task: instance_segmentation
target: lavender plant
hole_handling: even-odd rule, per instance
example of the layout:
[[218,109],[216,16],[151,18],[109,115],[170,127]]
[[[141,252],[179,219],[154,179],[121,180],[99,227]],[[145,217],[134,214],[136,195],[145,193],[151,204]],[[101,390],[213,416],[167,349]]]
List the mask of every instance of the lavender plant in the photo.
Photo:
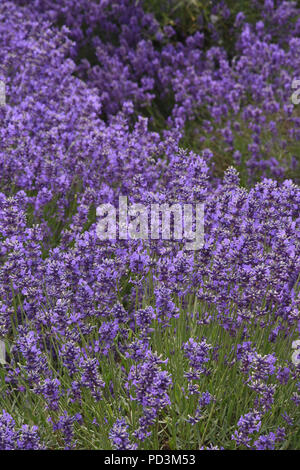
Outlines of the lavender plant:
[[[0,352],[0,449],[201,449],[299,449],[300,364],[296,357],[300,331],[299,298],[300,251],[299,108],[291,102],[293,78],[300,78],[299,41],[300,15],[295,1],[244,1],[238,10],[235,2],[195,2],[195,10],[175,9],[172,1],[158,14],[155,2],[62,0],[36,0],[30,3],[19,0],[0,3],[0,79],[5,85],[6,101],[0,108]],[[120,196],[126,196],[131,204],[203,203],[205,208],[204,246],[195,251],[186,251],[184,240],[121,239],[101,240],[97,234],[97,207],[104,203],[117,205]]]

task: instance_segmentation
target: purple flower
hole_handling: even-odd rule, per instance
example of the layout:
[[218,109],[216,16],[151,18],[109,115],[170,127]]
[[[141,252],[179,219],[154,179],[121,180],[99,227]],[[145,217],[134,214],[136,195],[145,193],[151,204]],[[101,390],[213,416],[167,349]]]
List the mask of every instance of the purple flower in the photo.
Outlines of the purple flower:
[[128,432],[127,431],[128,427],[129,427],[124,418],[120,418],[122,419],[117,419],[109,433],[109,438],[112,442],[113,448],[117,450],[133,450],[137,449],[137,444],[133,443],[131,443]]

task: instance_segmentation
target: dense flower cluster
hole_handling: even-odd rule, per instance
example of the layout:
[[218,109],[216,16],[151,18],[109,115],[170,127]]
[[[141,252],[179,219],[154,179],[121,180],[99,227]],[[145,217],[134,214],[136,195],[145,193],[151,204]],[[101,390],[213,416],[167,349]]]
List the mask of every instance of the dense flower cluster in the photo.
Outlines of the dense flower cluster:
[[[294,439],[294,419],[299,412],[300,394],[299,364],[292,360],[292,344],[300,333],[299,296],[300,254],[300,209],[299,164],[300,110],[290,102],[292,80],[300,76],[300,15],[295,2],[250,1],[258,16],[253,24],[243,11],[232,13],[224,1],[214,2],[210,21],[192,34],[180,37],[178,24],[163,25],[142,4],[127,0],[116,2],[79,0],[36,0],[29,2],[17,0],[0,4],[0,78],[6,87],[6,105],[0,108],[0,340],[5,343],[6,365],[0,364],[1,400],[6,405],[0,417],[0,449],[81,448],[93,444],[94,448],[141,449],[155,445],[165,448],[188,445],[200,449],[231,448],[274,449]],[[205,234],[203,247],[197,251],[185,251],[184,241],[148,240],[100,240],[97,234],[96,207],[103,202],[117,206],[120,195],[149,207],[153,203],[205,203]],[[226,50],[221,24],[224,19],[231,20],[232,51]],[[226,441],[208,431],[213,420],[218,429],[224,428],[224,410],[228,412]],[[16,397],[21,405],[17,420],[10,408]],[[38,413],[27,412],[33,405],[39,409]]]
[[27,425],[23,425],[18,429],[16,429],[16,424],[14,420],[10,414],[3,410],[0,416],[0,446],[1,450],[39,450],[43,448],[40,443],[40,440],[37,431],[38,429],[36,425],[31,428]]
[[[266,0],[262,2],[252,0],[253,8],[259,11],[259,21],[250,25],[243,12],[239,12],[234,19],[224,1],[217,2],[212,9],[211,22],[206,26],[212,38],[212,44],[208,50],[204,50],[205,35],[201,30],[181,40],[177,38],[176,31],[169,25],[163,29],[151,14],[144,12],[141,3],[135,4],[129,0],[123,0],[110,6],[109,2],[65,0],[61,2],[36,0],[33,4],[33,14],[39,14],[51,21],[63,20],[70,30],[69,37],[76,42],[72,49],[72,55],[78,63],[77,72],[92,87],[98,90],[105,116],[116,113],[126,101],[132,100],[137,110],[148,109],[151,102],[162,102],[169,113],[165,118],[170,126],[182,127],[189,121],[201,122],[201,135],[197,125],[194,139],[214,147],[218,138],[223,144],[217,147],[219,153],[226,149],[227,158],[244,168],[251,180],[258,175],[269,175],[281,178],[300,167],[295,152],[295,142],[300,140],[299,117],[290,102],[292,80],[300,75],[299,45],[300,20],[296,2]],[[217,26],[231,17],[230,35],[235,38],[231,50],[227,51]]]

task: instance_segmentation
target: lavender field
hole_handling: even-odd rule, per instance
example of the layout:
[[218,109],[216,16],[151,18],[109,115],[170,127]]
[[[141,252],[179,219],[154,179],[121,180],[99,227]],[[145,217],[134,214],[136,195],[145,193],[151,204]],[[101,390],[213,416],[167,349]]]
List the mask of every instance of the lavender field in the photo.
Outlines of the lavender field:
[[0,8],[0,450],[300,450],[300,26],[300,2],[275,0],[2,0]]

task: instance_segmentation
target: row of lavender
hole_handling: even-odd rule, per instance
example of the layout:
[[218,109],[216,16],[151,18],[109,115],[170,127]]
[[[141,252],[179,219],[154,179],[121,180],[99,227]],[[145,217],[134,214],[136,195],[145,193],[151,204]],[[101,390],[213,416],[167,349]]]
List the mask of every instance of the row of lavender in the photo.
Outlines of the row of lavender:
[[[290,102],[292,80],[300,76],[299,12],[293,2],[252,2],[252,8],[259,8],[260,21],[252,26],[241,11],[232,24],[235,48],[230,58],[214,21],[210,26],[213,45],[206,47],[202,30],[180,41],[176,38],[176,26],[163,27],[138,4],[125,0],[117,3],[65,0],[60,2],[35,0],[29,9],[20,1],[2,3],[0,9],[0,78],[6,85],[7,103],[0,110],[0,335],[6,346],[6,364],[1,367],[1,400],[5,405],[0,420],[0,448],[183,448],[267,448],[296,446],[299,439],[299,366],[292,359],[292,343],[299,334],[299,191],[297,171],[300,131],[299,109]],[[205,243],[203,249],[191,254],[179,243],[130,241],[104,242],[97,238],[95,209],[101,202],[117,203],[119,195],[126,195],[131,202],[205,202]],[[269,175],[247,189],[241,185],[237,169],[229,168],[222,179],[215,174],[216,154],[222,150],[221,160],[234,162],[250,183]],[[181,149],[188,128],[197,133],[199,152]],[[148,118],[158,105],[168,111],[162,131],[155,130],[155,118]],[[212,15],[225,20],[231,13],[222,1]],[[86,49],[93,58],[79,60]]]
[[[164,124],[182,129],[187,123],[194,122],[195,126],[188,132],[187,141],[195,141],[197,149],[204,145],[215,148],[217,161],[234,162],[243,172],[243,180],[255,181],[259,175],[280,178],[299,172],[295,142],[299,141],[299,111],[294,111],[290,100],[292,80],[300,76],[299,43],[300,23],[296,2],[250,1],[250,10],[258,11],[256,24],[249,24],[243,11],[234,16],[223,1],[215,2],[204,34],[201,30],[203,15],[198,18],[199,31],[179,41],[175,23],[162,28],[152,15],[145,14],[141,5],[128,0],[114,3],[69,0],[59,1],[35,0],[33,10],[38,19],[42,13],[47,20],[64,22],[69,29],[68,37],[75,41],[70,52],[77,64],[77,74],[92,87],[96,87],[102,104],[103,115],[108,116],[120,110],[124,102],[129,100],[134,102],[136,113],[142,112]],[[223,37],[219,27],[229,23],[227,36]],[[228,50],[225,41],[229,35],[233,39]],[[209,35],[211,47],[207,47],[207,35]],[[153,110],[153,103],[159,106]]]

